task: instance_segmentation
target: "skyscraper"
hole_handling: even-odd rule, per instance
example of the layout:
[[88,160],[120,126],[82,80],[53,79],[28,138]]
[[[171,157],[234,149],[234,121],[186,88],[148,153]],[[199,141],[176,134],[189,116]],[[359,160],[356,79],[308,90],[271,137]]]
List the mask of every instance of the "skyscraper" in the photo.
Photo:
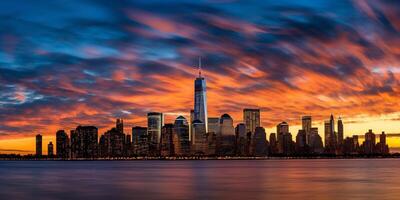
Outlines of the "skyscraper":
[[161,156],[173,156],[174,154],[173,134],[174,125],[172,124],[166,124],[162,127],[162,131],[160,143],[160,152]]
[[256,127],[260,127],[260,109],[255,109],[245,108],[243,111],[243,122],[245,123],[246,127],[246,133],[250,132],[254,134]]
[[325,133],[325,149],[327,153],[336,153],[337,147],[337,142],[338,140],[336,132],[335,133],[334,118],[332,114],[331,114],[329,120],[325,121],[324,127]]
[[201,74],[201,61],[199,58],[199,75],[195,80],[194,84],[195,94],[194,99],[195,97],[194,106],[194,117],[193,121],[195,120],[199,120],[203,123],[205,127],[205,131],[208,132],[208,121],[207,108],[206,87],[206,82],[204,78]]
[[339,116],[338,123],[338,135],[337,133],[338,140],[337,142],[340,147],[343,143],[343,133],[344,135],[343,124],[342,120]]
[[310,139],[312,124],[312,117],[310,116],[303,116],[302,119],[302,131],[303,129],[306,137],[306,144],[309,145],[310,145]]
[[136,127],[132,127],[132,141],[134,149],[134,154],[139,155],[146,155],[148,152],[148,148],[149,148],[148,144],[148,140],[147,129],[146,127],[134,126]]
[[189,126],[187,120],[182,116],[178,116],[175,121],[174,123],[173,140],[174,146],[174,150],[176,155],[188,155],[190,152],[189,130]]
[[151,112],[147,114],[148,126],[148,135],[150,139],[150,142],[157,146],[160,142],[161,136],[161,130],[164,125],[164,118],[163,113],[153,112]]
[[67,133],[63,130],[58,130],[56,133],[56,153],[58,158],[64,158],[64,159],[69,157],[69,139]]
[[204,149],[203,146],[204,142],[204,138],[206,134],[205,127],[203,122],[199,120],[194,120],[191,125],[192,131],[191,130],[192,135],[191,138],[192,138],[191,142],[192,146],[191,150],[193,154],[195,154],[204,153]]
[[268,151],[268,144],[266,138],[266,133],[264,128],[262,127],[256,127],[254,134],[254,136],[252,142],[252,154],[256,156],[266,156]]
[[235,146],[234,148],[235,142],[235,129],[233,125],[233,120],[230,115],[226,114],[223,114],[220,118],[220,131],[219,136],[221,140],[220,141],[220,146],[219,153],[225,155],[232,155],[234,154]]
[[218,135],[220,131],[220,127],[219,118],[217,117],[211,117],[209,118],[208,119],[208,132],[213,133]]
[[237,125],[235,129],[235,131],[237,138],[246,138],[246,133],[249,133],[247,132],[246,131],[246,125],[244,123],[241,123],[237,124]]
[[121,132],[119,133],[124,133],[123,119],[122,118],[118,118],[117,120],[116,118],[116,127],[117,131]]
[[373,133],[371,129],[366,133],[365,134],[365,140],[362,145],[363,153],[366,154],[371,154],[375,153],[376,137],[374,133]]
[[73,153],[73,158],[96,158],[98,155],[98,131],[97,127],[93,126],[78,126],[75,130],[71,132],[71,144],[73,147],[74,152]]
[[43,135],[40,134],[36,135],[36,156],[42,156],[42,136]]
[[49,142],[48,147],[48,156],[51,157],[54,155],[54,148],[52,142]]

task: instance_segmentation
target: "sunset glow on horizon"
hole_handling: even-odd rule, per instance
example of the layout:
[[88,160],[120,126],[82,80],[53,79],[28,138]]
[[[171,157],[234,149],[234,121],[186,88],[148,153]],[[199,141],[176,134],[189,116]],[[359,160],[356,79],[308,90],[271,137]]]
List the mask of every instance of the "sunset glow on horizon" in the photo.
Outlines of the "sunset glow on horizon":
[[[188,118],[193,107],[194,81],[197,75],[197,58],[202,57],[202,74],[207,82],[208,117],[218,117],[227,112],[237,124],[243,122],[243,108],[259,108],[261,112],[261,125],[266,128],[267,135],[276,132],[276,125],[283,121],[288,121],[293,138],[301,127],[301,116],[312,115],[313,126],[318,127],[320,136],[324,137],[324,122],[331,114],[344,120],[344,136],[363,135],[371,128],[376,135],[384,131],[390,134],[400,134],[400,1],[277,1],[267,0],[249,4],[244,1],[186,1],[182,0],[164,1],[123,1],[119,3],[108,1],[98,1],[36,2],[16,0],[2,3],[0,12],[0,153],[32,154],[35,149],[35,134],[43,134],[43,152],[47,151],[47,142],[55,142],[55,131],[62,129],[68,133],[79,125],[91,125],[99,127],[99,136],[115,125],[115,118],[124,118],[125,133],[130,134],[132,126],[146,126],[146,113],[154,111],[166,113],[166,123],[172,123],[178,115],[183,115]],[[400,148],[400,137],[388,136],[388,143],[391,148]]]

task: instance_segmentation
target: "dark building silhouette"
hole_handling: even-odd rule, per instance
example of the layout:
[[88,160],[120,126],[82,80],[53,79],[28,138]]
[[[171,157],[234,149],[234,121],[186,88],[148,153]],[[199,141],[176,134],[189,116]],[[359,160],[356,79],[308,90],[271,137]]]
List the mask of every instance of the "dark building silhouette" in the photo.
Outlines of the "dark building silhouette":
[[175,121],[174,124],[173,137],[174,151],[175,155],[181,156],[190,154],[190,150],[189,131],[189,125],[186,119],[182,116],[178,116]]
[[118,131],[122,134],[124,134],[124,130],[123,119],[119,118],[116,120],[116,127],[117,131]]
[[48,155],[49,157],[53,157],[54,155],[54,150],[53,143],[51,142],[49,142],[48,147]]
[[358,153],[358,148],[359,150],[358,143],[358,137],[352,136],[354,137],[346,137],[343,141],[343,154],[346,155],[357,155]]
[[289,126],[287,122],[281,122],[281,123],[277,125],[278,141],[278,153],[280,154],[289,155],[294,152],[294,147],[291,133],[289,131]]
[[382,132],[380,136],[380,140],[378,144],[376,146],[376,153],[381,154],[389,154],[389,148],[386,142],[386,136],[385,132]]
[[256,156],[266,156],[268,153],[268,143],[266,139],[266,133],[264,128],[262,127],[256,127],[253,139],[252,150],[252,154]]
[[69,138],[67,134],[64,130],[60,130],[56,132],[56,153],[58,158],[66,159],[69,158]]
[[125,134],[122,133],[115,127],[105,133],[104,136],[105,144],[104,142],[105,147],[99,147],[102,149],[107,149],[105,156],[108,157],[120,157],[124,156],[125,135]]
[[36,135],[36,156],[40,157],[41,155],[42,157],[42,136],[43,135],[40,134]]
[[309,149],[310,147],[310,152],[316,154],[321,154],[325,151],[324,150],[322,139],[318,132],[318,128],[314,127],[315,128],[311,128],[310,140]]
[[373,133],[371,129],[366,133],[365,134],[365,139],[362,145],[361,149],[363,154],[374,154],[375,152],[376,139],[376,135]]
[[338,135],[337,133],[338,141],[338,146],[340,147],[343,143],[344,136],[343,123],[341,118],[339,116],[338,123],[338,133],[337,131]]
[[236,155],[242,156],[246,156],[247,155],[246,151],[247,139],[246,125],[243,123],[238,123],[235,129],[236,143]]
[[270,144],[269,149],[269,153],[273,155],[276,154],[278,154],[279,150],[278,149],[278,142],[276,136],[276,134],[275,133],[271,133],[269,137],[269,142]]
[[75,130],[71,131],[71,144],[72,158],[96,158],[98,155],[98,129],[94,126],[78,126]]
[[174,126],[173,124],[172,124],[165,124],[162,128],[161,138],[160,145],[160,152],[161,156],[173,156],[174,154],[173,134]]
[[149,138],[147,134],[147,127],[144,127],[136,126],[132,128],[132,135],[133,153],[134,155],[138,155],[143,156],[147,155],[149,148],[149,143],[148,145]]
[[[308,145],[306,144],[306,140],[307,136],[306,135],[306,131],[304,130],[299,130],[297,135],[296,138],[296,144],[295,149],[296,147],[296,152],[299,154],[304,154],[308,153]],[[311,129],[310,130],[311,132]]]

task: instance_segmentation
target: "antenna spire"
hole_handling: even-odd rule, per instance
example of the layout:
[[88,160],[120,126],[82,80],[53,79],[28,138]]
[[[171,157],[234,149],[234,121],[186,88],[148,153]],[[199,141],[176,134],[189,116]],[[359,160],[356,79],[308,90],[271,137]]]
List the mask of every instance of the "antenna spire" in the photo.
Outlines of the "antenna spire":
[[199,72],[199,77],[201,77],[201,58],[199,55],[199,66],[198,64]]

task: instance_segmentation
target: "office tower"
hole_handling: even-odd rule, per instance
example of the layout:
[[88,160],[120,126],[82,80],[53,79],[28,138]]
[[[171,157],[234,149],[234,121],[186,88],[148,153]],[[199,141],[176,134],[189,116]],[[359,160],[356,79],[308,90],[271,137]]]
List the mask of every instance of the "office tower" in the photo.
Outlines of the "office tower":
[[206,86],[206,82],[204,77],[202,77],[201,72],[201,60],[199,60],[199,76],[195,79],[194,86],[195,93],[194,100],[194,120],[199,120],[204,124],[205,128],[205,132],[208,132],[208,123],[207,118],[208,120],[207,111],[207,107]]
[[67,134],[64,130],[58,130],[56,133],[56,153],[58,158],[68,158],[69,156],[69,144],[70,146],[69,138]]
[[289,126],[287,122],[282,122],[278,124],[277,127],[277,131],[278,135],[281,133],[288,133],[289,131]]
[[191,130],[192,132],[192,126],[191,128],[192,123],[195,119],[194,114],[194,110],[190,110],[189,123],[188,121],[189,127],[189,141],[192,141],[192,134]]
[[262,127],[256,127],[254,134],[252,148],[252,154],[255,156],[266,156],[268,152],[268,144],[266,138],[266,133],[264,128]]
[[[74,137],[75,152],[74,151],[75,158],[96,158],[98,155],[98,129],[94,126],[78,126],[73,133]],[[72,135],[71,138],[72,140]]]
[[161,136],[161,130],[164,125],[164,117],[162,113],[154,112],[152,112],[147,114],[148,124],[148,136],[150,139],[150,150],[153,155],[156,154],[158,154],[158,150],[160,142]]
[[[277,137],[278,143],[278,152],[280,153],[284,153],[284,149],[287,148],[285,149],[289,148],[284,146],[286,144],[284,140],[285,137],[288,138],[289,130],[289,126],[287,122],[282,122],[277,125],[277,133],[278,139]],[[290,136],[291,138],[291,135]]]
[[58,130],[56,133],[56,153],[58,158],[61,158],[65,159],[69,157],[69,139],[67,133],[63,130]]
[[124,132],[123,119],[122,118],[118,118],[117,120],[116,118],[116,127],[117,131],[118,131],[123,134]]
[[221,137],[219,153],[225,155],[233,155],[235,152],[235,129],[233,125],[233,119],[227,114],[223,114],[220,118],[220,137]]
[[345,137],[347,138],[344,138],[342,146],[343,146],[343,154],[346,155],[350,155],[354,152],[353,139],[349,137]]
[[78,158],[80,139],[78,137],[78,133],[74,130],[70,130],[70,157],[73,158]]
[[324,149],[322,139],[318,132],[318,128],[314,127],[311,128],[310,138],[309,142],[310,142],[309,146],[312,153],[316,153],[319,154],[324,152]]
[[359,139],[358,135],[353,135],[352,139],[353,137],[353,143],[355,144],[353,144],[355,151],[358,151],[356,152],[360,151],[359,140]]
[[206,151],[206,155],[214,155],[216,154],[217,140],[217,135],[215,133],[211,132],[210,132],[206,134],[207,138],[206,143],[205,149],[206,147],[205,153]]
[[364,154],[374,154],[375,152],[376,137],[374,133],[373,133],[371,129],[366,133],[365,134],[365,140],[362,145],[362,149]]
[[236,141],[236,155],[246,155],[246,138],[247,136],[246,127],[244,123],[238,123],[235,129]]
[[49,142],[48,147],[48,156],[51,157],[54,155],[54,148],[52,142]]
[[191,144],[191,150],[192,154],[204,154],[204,150],[203,146],[204,142],[204,138],[206,134],[205,126],[203,122],[199,120],[194,120],[192,123],[191,127],[192,129],[192,134],[191,139],[192,137]]
[[175,121],[174,124],[173,140],[174,148],[174,153],[177,155],[188,155],[190,154],[190,150],[189,131],[189,125],[186,119],[182,116],[178,116]]
[[218,136],[220,129],[220,125],[219,121],[220,121],[218,117],[212,117],[208,118],[208,132],[217,134]]
[[148,139],[147,133],[147,129],[146,127],[136,126],[134,127],[132,127],[132,143],[135,145],[137,145],[141,143],[142,142],[147,142],[147,137]]
[[299,130],[297,135],[296,138],[296,153],[301,154],[308,153],[308,151],[306,141],[306,131],[304,130]]
[[281,123],[277,125],[278,141],[278,153],[286,155],[290,155],[294,150],[294,146],[291,133],[289,131],[289,126],[287,122],[281,122]]
[[149,149],[148,142],[147,127],[144,127],[136,126],[132,128],[132,136],[133,150],[135,155],[138,155],[143,156],[147,154]]
[[105,135],[101,135],[99,141],[99,155],[102,159],[103,158],[110,156],[108,154],[108,145],[106,140],[106,136]]
[[327,153],[335,154],[337,149],[337,135],[335,131],[334,124],[334,118],[332,114],[331,113],[330,119],[326,121],[325,121],[324,125],[325,137],[325,149]]
[[343,143],[344,130],[343,129],[343,123],[341,117],[339,117],[338,122],[338,133],[337,131],[338,135],[337,133],[338,141],[337,139],[338,146],[341,146]]
[[126,146],[130,146],[132,144],[132,140],[131,135],[127,134],[129,135],[126,135],[126,143],[125,141]]
[[236,136],[238,139],[241,138],[246,138],[246,133],[250,132],[248,131],[247,130],[246,125],[244,123],[241,123],[237,124],[237,125],[235,129]]
[[270,146],[269,147],[269,153],[272,154],[277,154],[278,152],[278,144],[277,140],[276,135],[275,133],[271,133],[269,137],[269,142]]
[[384,131],[383,130],[380,136],[380,143],[386,145],[386,135]]
[[289,132],[290,133],[285,133],[281,136],[283,137],[282,142],[282,154],[286,155],[290,155],[294,152],[295,146],[294,142],[293,142],[291,133]]
[[40,134],[36,135],[36,156],[40,157],[41,155],[42,157],[42,136],[43,135]]
[[174,154],[173,135],[174,124],[165,124],[162,128],[161,138],[160,143],[160,152],[161,156],[173,156]]
[[376,149],[377,151],[376,152],[380,154],[388,154],[389,152],[389,148],[386,142],[386,136],[385,132],[382,132],[380,136],[380,140],[378,144],[376,145]]
[[243,121],[245,124],[246,129],[246,133],[250,132],[253,133],[255,132],[256,127],[260,127],[260,109],[253,109],[247,108],[243,110]]
[[121,129],[117,129],[116,127],[109,130],[104,133],[105,139],[105,143],[107,151],[106,156],[109,157],[120,157],[124,156],[125,137],[125,133],[124,135],[121,131]]
[[220,132],[222,136],[235,136],[235,130],[233,124],[233,119],[227,114],[223,114],[220,119]]
[[312,117],[310,116],[303,116],[302,119],[302,130],[306,131],[305,132],[306,138],[306,144],[309,145],[310,145],[311,141],[310,143],[310,139],[312,124]]
[[131,156],[133,155],[133,151],[132,140],[131,135],[127,134],[125,135],[126,139],[124,150],[124,154],[127,156]]

